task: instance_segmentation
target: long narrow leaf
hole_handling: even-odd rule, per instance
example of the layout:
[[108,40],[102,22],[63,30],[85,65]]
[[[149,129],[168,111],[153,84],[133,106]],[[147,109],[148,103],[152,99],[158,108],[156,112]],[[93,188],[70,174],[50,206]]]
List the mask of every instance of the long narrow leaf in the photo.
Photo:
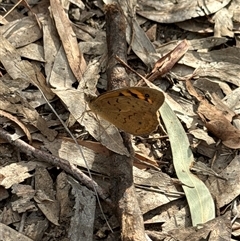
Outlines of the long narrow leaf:
[[215,208],[213,200],[211,195],[209,191],[203,182],[197,177],[190,172],[189,168],[192,162],[194,161],[193,156],[188,139],[184,130],[180,122],[177,118],[175,114],[171,109],[167,103],[165,102],[161,108],[161,115],[168,133],[172,151],[173,158],[173,162],[176,173],[183,186],[184,191],[187,199],[190,210],[192,221],[193,226],[203,223],[215,218]]

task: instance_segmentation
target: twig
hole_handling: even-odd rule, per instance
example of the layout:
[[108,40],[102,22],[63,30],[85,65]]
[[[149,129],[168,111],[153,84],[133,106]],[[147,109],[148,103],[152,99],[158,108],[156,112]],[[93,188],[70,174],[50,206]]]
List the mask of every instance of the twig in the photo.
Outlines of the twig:
[[[131,143],[130,135],[126,134],[122,134],[125,145],[132,154],[130,158],[115,153],[112,157],[111,166],[111,185],[110,189],[111,193],[111,199],[114,203],[116,207],[116,214],[122,229],[121,236],[122,240],[133,240],[144,241],[146,240],[145,235],[143,219],[142,214],[137,199],[133,181],[133,149]],[[127,76],[125,69],[115,58],[115,56],[119,56],[125,63],[127,54],[126,34],[125,19],[121,9],[117,4],[110,4],[106,6],[106,24],[108,52],[108,67],[107,71],[108,79],[108,86],[113,89],[125,87],[128,83],[126,82]]]
[[107,75],[108,85],[108,89],[116,89],[124,87],[129,86],[129,78],[126,73],[125,69],[115,58],[116,54],[117,55],[126,62],[126,54],[127,44],[125,34],[126,36],[126,31],[125,20],[121,9],[114,4],[106,5],[106,35],[107,39],[108,57]]
[[6,131],[1,128],[0,129],[0,137],[16,147],[22,152],[35,157],[39,160],[45,162],[46,162],[57,167],[59,167],[72,176],[77,180],[87,186],[89,189],[94,190],[95,185],[95,189],[100,197],[105,201],[113,208],[113,204],[111,200],[109,198],[106,191],[103,189],[94,181],[82,172],[75,166],[68,161],[64,159],[57,157],[45,152],[35,148],[31,146],[22,140],[21,139],[13,140],[12,136]]

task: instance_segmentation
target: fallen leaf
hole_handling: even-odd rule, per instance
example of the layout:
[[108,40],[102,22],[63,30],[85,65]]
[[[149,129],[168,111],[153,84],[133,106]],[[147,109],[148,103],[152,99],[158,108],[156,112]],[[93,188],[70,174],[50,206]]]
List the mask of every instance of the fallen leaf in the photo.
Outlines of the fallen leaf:
[[76,36],[73,30],[69,20],[61,2],[58,0],[50,0],[51,9],[58,33],[61,39],[70,67],[78,81],[82,80],[82,75],[85,71],[86,67],[86,63],[82,53],[80,51],[77,41]]
[[11,164],[0,168],[0,175],[3,175],[4,177],[5,178],[1,181],[0,185],[5,187],[6,189],[10,188],[13,184],[17,184],[22,182],[26,179],[32,176],[32,174],[28,173],[33,170],[34,170],[37,164],[36,162],[30,162],[32,161],[28,162],[20,162]]
[[0,110],[0,115],[1,115],[16,123],[23,131],[26,135],[30,143],[32,142],[31,134],[30,133],[23,123],[17,119],[17,118],[10,114],[2,110]]
[[233,149],[237,149],[240,148],[240,130],[236,129],[231,123],[225,116],[225,114],[229,116],[228,112],[225,112],[218,109],[214,106],[208,103],[208,102],[202,95],[197,93],[190,80],[188,78],[186,81],[186,85],[188,92],[192,95],[196,97],[199,102],[199,104],[197,112],[201,119],[204,123],[208,130],[212,133],[217,137],[222,140],[223,144],[228,147]]

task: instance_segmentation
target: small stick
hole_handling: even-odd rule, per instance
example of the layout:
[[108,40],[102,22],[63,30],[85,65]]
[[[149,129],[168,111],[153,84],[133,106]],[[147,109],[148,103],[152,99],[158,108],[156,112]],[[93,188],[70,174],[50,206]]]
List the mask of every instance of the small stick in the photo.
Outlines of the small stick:
[[[114,153],[112,156],[110,178],[111,176],[111,185],[110,189],[111,193],[111,199],[115,205],[116,215],[119,221],[121,228],[121,240],[133,240],[144,241],[146,240],[145,235],[144,224],[142,214],[138,203],[133,180],[133,150],[130,137],[128,134],[122,134],[123,140],[125,145],[131,153],[131,158]],[[108,51],[108,64],[107,73],[108,85],[112,90],[129,86],[128,79],[125,69],[115,58],[116,54],[118,56],[126,62],[127,50],[125,18],[120,6],[116,4],[108,4],[106,7],[106,31]]]
[[4,129],[0,128],[0,137],[11,144],[18,148],[22,152],[35,157],[39,160],[45,162],[46,162],[57,167],[59,167],[72,176],[77,180],[85,185],[90,189],[94,191],[94,187],[100,197],[105,201],[112,207],[113,207],[112,201],[109,198],[106,191],[103,189],[94,181],[75,166],[68,161],[64,159],[57,157],[33,147],[22,140],[21,139],[13,140],[12,136],[6,131]]

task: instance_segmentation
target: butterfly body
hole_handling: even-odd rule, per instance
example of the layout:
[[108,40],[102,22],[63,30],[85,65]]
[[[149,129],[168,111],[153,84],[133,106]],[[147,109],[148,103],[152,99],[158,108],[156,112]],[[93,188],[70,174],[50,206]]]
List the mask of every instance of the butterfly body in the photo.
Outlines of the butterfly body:
[[89,106],[92,111],[101,117],[113,124],[117,127],[131,134],[136,135],[147,135],[155,130],[159,123],[157,111],[160,108],[164,101],[164,94],[158,90],[142,87],[129,87],[115,90],[107,92],[94,99],[89,102]]

